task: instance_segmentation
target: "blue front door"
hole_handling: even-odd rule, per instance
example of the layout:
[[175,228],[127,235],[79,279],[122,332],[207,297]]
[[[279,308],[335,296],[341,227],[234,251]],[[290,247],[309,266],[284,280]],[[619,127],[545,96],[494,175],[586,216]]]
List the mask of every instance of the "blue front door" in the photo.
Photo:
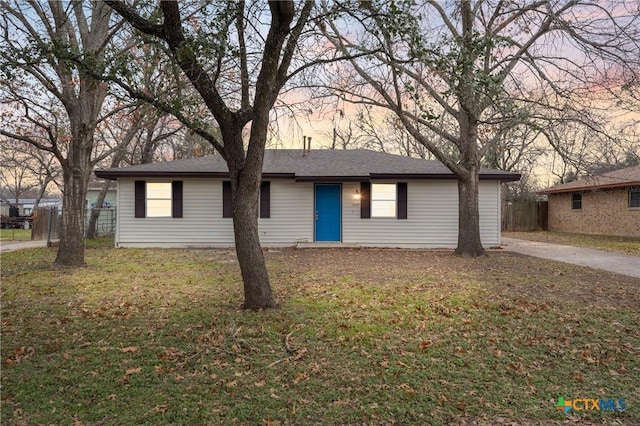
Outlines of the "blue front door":
[[320,241],[337,242],[341,241],[341,184],[315,184],[315,241]]

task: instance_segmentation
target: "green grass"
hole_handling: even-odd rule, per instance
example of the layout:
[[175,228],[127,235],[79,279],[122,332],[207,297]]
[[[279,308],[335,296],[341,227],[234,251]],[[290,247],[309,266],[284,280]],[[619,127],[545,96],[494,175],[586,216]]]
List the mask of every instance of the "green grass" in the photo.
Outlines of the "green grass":
[[447,252],[386,250],[287,250],[267,253],[270,274],[281,308],[266,312],[241,312],[242,293],[238,266],[233,252],[221,250],[170,250],[110,249],[98,244],[87,251],[87,267],[70,270],[50,270],[55,251],[43,248],[2,254],[2,424],[422,424],[563,424],[567,419],[553,407],[558,398],[626,398],[627,409],[622,412],[571,412],[569,420],[608,424],[640,424],[640,331],[637,326],[640,301],[637,279],[508,253],[495,253],[480,259],[459,258]]
[[0,240],[4,241],[19,240],[24,240],[28,241],[31,240],[31,229],[0,229]]
[[535,232],[504,232],[502,236],[528,240],[592,248],[625,254],[640,256],[640,238],[635,237],[624,237],[601,235],[592,235],[547,231],[537,231]]

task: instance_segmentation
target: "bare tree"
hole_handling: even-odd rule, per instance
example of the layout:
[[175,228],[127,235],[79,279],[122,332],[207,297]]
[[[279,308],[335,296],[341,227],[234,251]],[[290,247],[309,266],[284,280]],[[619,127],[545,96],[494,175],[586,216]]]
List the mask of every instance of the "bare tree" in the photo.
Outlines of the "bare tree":
[[40,150],[26,143],[15,143],[3,137],[0,141],[0,190],[0,198],[9,204],[9,199],[16,200],[23,198],[25,194],[29,194],[35,199],[34,208],[38,205],[49,189],[52,184],[56,184],[60,174],[59,166],[51,154]]
[[9,75],[2,79],[2,91],[11,108],[20,113],[19,118],[1,129],[0,133],[16,141],[26,142],[53,155],[61,165],[63,182],[63,211],[60,244],[55,262],[56,266],[78,266],[84,264],[84,204],[88,183],[95,163],[109,153],[97,157],[93,155],[95,130],[100,121],[104,102],[107,97],[108,85],[94,78],[74,63],[72,56],[81,55],[96,68],[104,67],[113,33],[112,10],[101,2],[64,1],[44,2],[0,1],[2,43],[3,47],[0,51],[2,70]]
[[604,69],[617,69],[616,77],[625,81],[635,78],[639,55],[637,31],[639,19],[636,2],[614,2],[610,5],[581,0],[504,2],[463,0],[444,3],[432,0],[415,3],[407,2],[378,2],[362,3],[356,8],[326,5],[327,13],[347,12],[350,21],[327,19],[324,33],[342,55],[366,54],[365,59],[351,59],[353,83],[338,87],[340,95],[353,101],[388,108],[396,114],[408,132],[452,171],[458,179],[459,221],[457,253],[476,257],[484,253],[480,238],[478,204],[479,171],[484,154],[510,127],[527,121],[520,115],[524,105],[537,105],[553,111],[586,109],[585,100],[595,85],[603,85]]
[[172,139],[171,149],[171,153],[174,159],[199,157],[207,155],[212,155],[216,153],[215,149],[208,141],[192,131],[188,130],[181,133],[181,137]]
[[[166,48],[167,54],[181,70],[190,82],[210,114],[210,120],[191,115],[187,107],[163,102],[119,78],[115,77],[131,96],[148,101],[160,109],[173,114],[195,133],[211,143],[227,163],[231,182],[235,244],[244,283],[244,307],[252,309],[271,308],[276,306],[259,240],[257,217],[258,198],[270,112],[282,88],[292,75],[289,70],[301,35],[312,11],[313,2],[307,1],[298,7],[291,1],[270,1],[267,12],[258,2],[209,2],[196,4],[161,1],[155,13],[134,8],[120,1],[105,1],[136,29],[150,37],[152,44]],[[248,141],[244,140],[243,133],[249,122]],[[198,13],[207,13],[207,25],[202,25],[204,17]],[[213,121],[217,124],[218,133],[212,126]]]

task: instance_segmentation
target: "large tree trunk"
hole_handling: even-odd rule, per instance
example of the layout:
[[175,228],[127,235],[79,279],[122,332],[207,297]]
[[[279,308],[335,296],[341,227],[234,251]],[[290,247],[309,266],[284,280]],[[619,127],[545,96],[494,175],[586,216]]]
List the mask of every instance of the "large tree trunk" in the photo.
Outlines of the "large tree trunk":
[[[478,122],[474,113],[471,108],[463,106],[458,117],[461,138],[460,149],[460,161],[466,173],[456,173],[458,181],[459,211],[458,244],[455,253],[461,255],[475,257],[484,255],[485,251],[482,245],[480,237],[479,210],[479,177],[480,161],[477,138]],[[467,98],[471,98],[473,92],[468,86],[465,91]]]
[[261,171],[255,172],[248,171],[245,167],[242,171],[230,171],[233,203],[233,220],[236,252],[241,270],[244,286],[244,309],[261,309],[276,308],[277,304],[273,297],[265,260],[259,240],[258,223],[258,202]]
[[485,251],[482,245],[480,237],[478,190],[479,179],[477,169],[471,171],[466,179],[458,178],[459,212],[458,243],[455,252],[456,254],[475,257],[484,255]]
[[84,171],[74,168],[70,171],[68,167],[64,167],[63,173],[64,177],[63,206],[60,234],[60,243],[54,265],[56,267],[74,267],[84,265],[84,203],[86,195],[88,183],[88,177],[92,170]]
[[[85,96],[69,112],[72,138],[70,144],[68,157],[62,164],[64,182],[63,199],[63,207],[60,232],[60,243],[54,267],[75,267],[84,265],[84,251],[85,217],[84,206],[89,182],[94,165],[91,158],[94,144],[93,140],[95,129],[94,120],[105,96],[97,90],[93,90],[93,97]],[[95,102],[97,105],[87,105]],[[91,86],[96,87],[95,82]]]

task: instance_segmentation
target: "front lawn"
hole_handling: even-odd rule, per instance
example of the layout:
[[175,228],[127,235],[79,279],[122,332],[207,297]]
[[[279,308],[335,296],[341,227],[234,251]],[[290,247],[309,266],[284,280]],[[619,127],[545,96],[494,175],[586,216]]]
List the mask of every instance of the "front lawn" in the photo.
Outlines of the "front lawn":
[[[268,312],[241,312],[241,282],[234,252],[222,250],[165,250],[111,249],[98,246],[87,250],[87,267],[73,270],[50,270],[55,250],[43,248],[2,254],[1,424],[100,424],[111,425],[150,424],[292,424],[505,424],[542,425],[580,422],[600,424],[640,424],[640,330],[638,326],[640,302],[639,279],[503,252],[477,259],[459,258],[448,252],[387,250],[285,250],[266,253],[274,289],[282,307]],[[559,399],[624,399],[625,411],[570,411],[566,417],[553,406]]]
[[549,231],[536,231],[534,232],[503,232],[503,237],[515,238],[556,244],[585,247],[620,253],[624,254],[640,256],[640,238],[599,235],[591,235]]

